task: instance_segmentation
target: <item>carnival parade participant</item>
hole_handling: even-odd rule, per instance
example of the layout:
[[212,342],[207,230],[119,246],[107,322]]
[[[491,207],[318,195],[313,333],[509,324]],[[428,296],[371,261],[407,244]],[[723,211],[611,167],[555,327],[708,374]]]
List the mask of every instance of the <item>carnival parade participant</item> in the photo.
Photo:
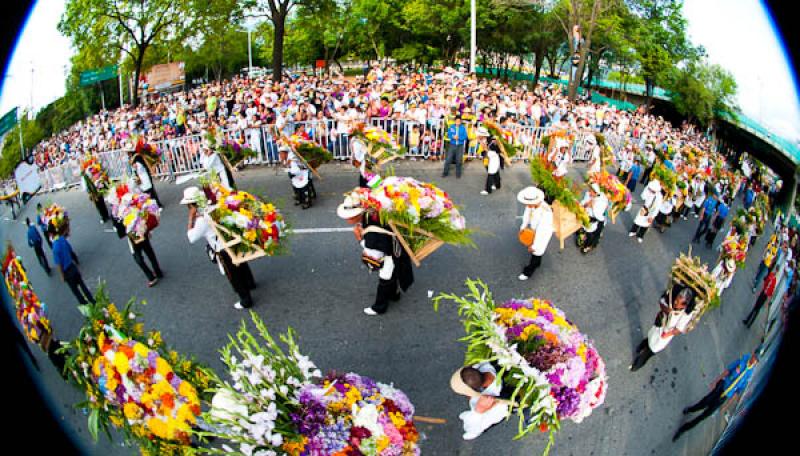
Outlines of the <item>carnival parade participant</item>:
[[705,236],[705,243],[707,248],[712,248],[715,239],[717,234],[722,228],[729,213],[729,207],[727,204],[727,197],[723,195],[719,197],[719,199],[711,225]]
[[362,140],[352,140],[349,142],[351,150],[351,161],[354,167],[358,168],[359,174],[359,182],[358,186],[364,188],[369,188],[368,182],[369,180],[367,169],[367,147]]
[[189,242],[193,244],[202,238],[206,239],[208,246],[207,251],[213,262],[217,263],[221,274],[226,276],[232,287],[239,297],[239,301],[235,303],[233,307],[239,310],[252,307],[253,303],[250,291],[255,288],[255,282],[251,271],[246,262],[240,265],[234,265],[230,256],[224,249],[221,242],[212,228],[210,218],[207,214],[199,212],[201,202],[203,198],[203,192],[196,187],[189,187],[184,190],[184,195],[179,204],[188,206],[188,220],[187,235]]
[[527,237],[529,241],[528,251],[531,257],[529,263],[517,278],[522,281],[528,280],[540,265],[554,231],[552,208],[544,202],[544,193],[539,189],[533,186],[528,186],[517,194],[518,201],[525,206],[522,223],[520,229],[521,235],[525,230],[529,233]]
[[605,214],[609,206],[608,198],[602,193],[598,184],[592,183],[580,204],[584,207],[589,218],[590,222],[589,227],[583,228],[586,233],[586,240],[581,250],[584,254],[592,250],[598,245],[606,220]]
[[643,242],[643,237],[653,222],[660,209],[663,199],[660,181],[653,180],[648,183],[641,196],[643,200],[643,206],[635,217],[634,222],[629,233],[629,237],[636,236],[639,243]]
[[491,194],[494,189],[499,190],[501,187],[500,168],[502,160],[497,142],[493,137],[491,142],[487,144],[487,139],[490,135],[488,131],[485,127],[480,127],[477,131],[477,135],[479,139],[481,146],[485,148],[486,156],[486,162],[487,176],[484,190],[480,192],[483,195]]
[[659,303],[660,310],[653,325],[648,332],[647,336],[638,346],[636,355],[630,367],[630,371],[637,371],[655,354],[663,350],[667,346],[674,336],[686,332],[692,317],[695,305],[695,297],[692,289],[676,283],[662,295]]
[[705,199],[702,209],[700,210],[698,226],[692,240],[693,243],[699,243],[700,238],[704,235],[709,228],[715,213],[717,204],[717,200],[715,195],[711,195]]
[[747,316],[742,322],[749,330],[755,320],[764,304],[773,296],[777,282],[776,276],[774,271],[770,270],[764,279],[761,293],[758,296],[751,310]]
[[85,190],[97,210],[100,217],[100,225],[105,224],[110,218],[107,207],[103,198],[99,193],[95,185],[92,180],[86,172],[83,172],[81,181],[83,189]]
[[133,177],[138,187],[144,192],[150,195],[160,207],[163,207],[159,199],[154,186],[150,170],[141,154],[136,154],[134,148],[129,148],[128,152],[130,160],[130,165],[133,172]]
[[69,232],[69,223],[63,225],[60,232],[56,234],[55,240],[53,242],[53,249],[54,262],[59,268],[62,280],[67,283],[71,291],[77,299],[79,304],[83,305],[89,302],[94,303],[94,298],[83,280],[77,265],[77,257],[67,239]]
[[52,251],[52,242],[51,238],[49,234],[47,225],[44,221],[44,210],[41,203],[37,203],[36,210],[36,223],[39,227],[46,242]]
[[721,296],[724,290],[726,290],[731,284],[737,268],[734,259],[730,258],[724,261],[720,261],[711,273],[713,279],[714,279],[717,289],[717,295]]
[[478,437],[491,426],[498,423],[509,415],[509,404],[505,401],[499,400],[503,387],[502,379],[498,376],[495,367],[488,362],[482,362],[477,364],[459,369],[451,379],[451,387],[458,393],[470,397],[469,404],[470,410],[461,413],[459,417],[463,423],[463,440],[472,440]]
[[222,161],[218,153],[210,148],[208,144],[203,144],[201,147],[203,152],[201,159],[201,163],[206,172],[211,173],[215,173],[218,177],[222,185],[230,189],[236,189],[234,179],[232,174]]
[[51,271],[49,264],[42,247],[42,237],[39,233],[35,225],[31,222],[29,218],[26,218],[26,225],[28,226],[27,237],[28,245],[33,248],[40,264],[47,274],[50,275]]
[[295,205],[301,205],[302,209],[307,209],[311,207],[312,203],[312,191],[313,185],[311,179],[311,172],[297,157],[293,152],[288,153],[288,166],[287,173],[290,178],[295,200]]
[[400,300],[401,292],[406,292],[413,283],[414,279],[411,260],[407,252],[402,247],[394,234],[379,222],[376,214],[367,213],[356,199],[347,196],[344,202],[337,207],[337,215],[353,227],[354,236],[363,249],[362,260],[370,270],[378,270],[379,280],[375,300],[372,306],[363,309],[364,313],[371,316],[379,315],[386,312],[390,301]]
[[676,196],[673,194],[672,196],[663,198],[662,202],[658,210],[658,213],[652,225],[662,233],[664,233],[671,224],[671,216],[674,209]]

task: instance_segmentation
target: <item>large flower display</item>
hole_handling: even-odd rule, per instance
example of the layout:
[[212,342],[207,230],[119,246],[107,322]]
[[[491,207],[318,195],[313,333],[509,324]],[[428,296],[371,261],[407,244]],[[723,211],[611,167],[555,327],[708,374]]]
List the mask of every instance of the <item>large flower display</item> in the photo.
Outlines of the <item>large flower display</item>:
[[585,226],[589,226],[589,216],[580,204],[579,199],[580,190],[576,187],[569,178],[563,177],[559,179],[555,178],[552,174],[553,165],[545,160],[542,156],[536,156],[531,161],[530,169],[533,182],[541,189],[550,200],[557,201],[566,209],[570,212],[574,214],[578,222]]
[[434,299],[436,310],[442,300],[451,300],[458,304],[467,334],[465,339],[468,343],[465,366],[481,362],[494,362],[499,366],[498,375],[504,383],[509,384],[515,389],[510,401],[518,408],[519,428],[517,439],[535,430],[550,431],[552,440],[553,433],[559,429],[561,420],[567,419],[579,423],[604,402],[607,389],[607,379],[604,362],[590,340],[549,301],[537,298],[523,299],[512,299],[500,304],[495,303],[486,284],[479,280],[469,280],[465,283],[471,292],[463,298],[452,294],[442,294]]
[[513,157],[517,154],[518,150],[517,146],[513,144],[513,133],[504,129],[496,123],[489,120],[484,120],[482,123],[493,137],[502,145],[504,150],[509,158]]
[[607,196],[612,208],[616,212],[620,212],[630,207],[632,200],[632,196],[628,188],[621,182],[617,176],[609,173],[605,169],[600,172],[589,175],[588,179],[590,183],[597,183],[601,191]]
[[[232,190],[211,179],[208,185],[208,195],[213,205],[208,207],[209,213],[212,219],[231,233],[241,238],[241,242],[231,247],[238,253],[244,253],[259,249],[269,256],[279,253],[281,245],[287,234],[286,226],[283,216],[272,203],[264,203],[248,192]],[[226,241],[230,241],[231,236],[227,236]]]
[[42,220],[47,228],[48,234],[52,237],[60,234],[69,223],[69,217],[67,211],[60,205],[54,203],[43,209]]
[[87,154],[81,163],[81,170],[87,177],[94,188],[89,190],[101,196],[105,196],[111,188],[111,182],[107,173],[103,167],[97,155]]
[[25,270],[13,247],[9,246],[3,262],[3,275],[8,292],[15,305],[17,317],[28,339],[34,344],[43,344],[52,334],[52,327],[47,315],[47,308],[34,291],[29,281]]
[[134,151],[135,155],[140,155],[150,169],[155,166],[162,160],[162,151],[152,144],[146,142],[143,136],[139,136],[136,140]]
[[322,164],[330,162],[333,158],[332,154],[312,141],[306,139],[297,135],[292,135],[286,140],[291,148],[311,167],[315,169],[319,167]]
[[159,224],[161,209],[156,202],[149,194],[131,190],[127,184],[120,184],[115,187],[111,200],[112,204],[112,215],[124,225],[127,234],[134,238],[143,238]]
[[382,222],[392,221],[403,225],[403,234],[413,250],[421,243],[425,242],[427,238],[415,235],[414,229],[418,228],[432,234],[438,239],[446,243],[462,245],[472,245],[471,231],[467,229],[465,220],[448,194],[433,184],[421,182],[409,177],[389,176],[372,189],[356,188],[349,195],[359,201],[368,212],[380,218]]
[[[292,456],[339,455],[411,456],[420,454],[418,443],[419,435],[413,420],[414,408],[404,393],[391,386],[354,373],[341,374],[331,373],[321,379],[321,372],[308,357],[301,354],[291,329],[280,337],[286,350],[274,340],[255,313],[250,313],[262,341],[251,334],[244,323],[236,335],[222,351],[222,359],[229,370],[233,386],[215,377],[217,393],[212,402],[212,409],[202,417],[215,429],[205,434],[228,440],[222,446],[223,451],[245,454],[284,454]],[[228,444],[238,445],[236,450]]]
[[736,262],[737,268],[740,269],[744,267],[747,254],[748,246],[747,236],[731,233],[725,238],[720,246],[721,256],[721,261],[732,259]]
[[77,338],[62,348],[68,355],[65,367],[70,382],[86,393],[87,401],[78,405],[89,409],[89,429],[96,440],[101,429],[107,432],[110,426],[120,429],[129,443],[138,442],[144,455],[183,453],[188,450],[191,443],[192,429],[201,411],[199,391],[204,391],[208,383],[208,372],[193,361],[165,348],[159,332],[152,332],[146,335],[142,324],[137,322],[132,300],[121,310],[111,303],[102,287],[95,295],[96,303],[78,307],[86,320]]
[[400,156],[405,154],[405,150],[396,140],[392,135],[379,127],[367,126],[363,123],[359,123],[354,126],[349,135],[350,139],[357,139],[362,141],[371,149],[370,156],[380,164],[382,162],[393,157]]
[[218,147],[216,147],[218,152],[224,157],[232,167],[236,167],[240,163],[246,159],[250,158],[254,158],[258,156],[258,153],[254,150],[235,140],[224,139]]

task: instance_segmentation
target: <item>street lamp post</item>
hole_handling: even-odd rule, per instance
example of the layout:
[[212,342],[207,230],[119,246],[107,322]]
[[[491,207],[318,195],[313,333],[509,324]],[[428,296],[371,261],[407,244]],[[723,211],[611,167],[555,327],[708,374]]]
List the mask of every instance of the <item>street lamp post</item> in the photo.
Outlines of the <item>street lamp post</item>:
[[249,63],[248,68],[248,78],[251,77],[252,73],[252,58],[251,37],[251,27],[248,27],[247,31],[248,33],[248,59]]
[[476,65],[476,0],[471,0],[471,24],[470,57],[470,73],[474,74],[476,70],[475,63]]

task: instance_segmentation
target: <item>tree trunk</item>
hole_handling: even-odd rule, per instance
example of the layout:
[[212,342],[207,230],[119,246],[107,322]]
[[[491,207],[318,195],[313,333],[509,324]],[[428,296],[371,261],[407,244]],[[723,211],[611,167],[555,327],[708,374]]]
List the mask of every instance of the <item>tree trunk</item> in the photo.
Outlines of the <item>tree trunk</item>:
[[578,66],[575,74],[576,78],[571,78],[568,88],[568,97],[570,101],[574,102],[577,96],[577,90],[579,83],[579,77],[582,76],[588,55],[588,50],[591,49],[591,44],[592,34],[597,21],[599,11],[602,1],[600,0],[593,0],[593,5],[591,18],[589,24],[589,29],[583,44],[580,46],[580,50]]
[[134,108],[139,106],[139,96],[138,91],[140,82],[140,78],[146,46],[143,46],[138,49],[137,57],[135,63],[133,92],[133,96],[132,105]]
[[651,104],[652,100],[653,89],[654,83],[652,79],[653,78],[648,77],[646,78],[645,79],[645,86],[646,90],[645,92],[646,102],[646,106],[649,108]]
[[533,83],[534,87],[537,85],[540,77],[541,67],[542,69],[544,58],[544,54],[542,50],[537,50],[535,56],[535,60],[534,65],[535,67]]
[[285,28],[285,16],[275,15],[273,23],[274,28],[273,45],[273,52],[272,67],[273,73],[272,78],[275,83],[281,83],[282,78],[284,46]]

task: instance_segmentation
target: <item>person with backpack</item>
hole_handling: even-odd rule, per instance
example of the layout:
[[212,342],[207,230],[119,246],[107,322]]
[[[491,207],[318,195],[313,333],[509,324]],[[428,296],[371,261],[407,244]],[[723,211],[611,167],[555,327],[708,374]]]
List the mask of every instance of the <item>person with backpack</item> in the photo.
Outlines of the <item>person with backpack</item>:
[[488,145],[486,138],[490,137],[488,130],[484,127],[479,127],[477,131],[477,135],[479,139],[481,147],[485,149],[485,153],[484,164],[487,170],[487,176],[485,185],[485,189],[481,191],[481,195],[487,195],[491,194],[493,190],[499,190],[501,186],[500,170],[502,166],[503,159],[496,139],[492,138]]

